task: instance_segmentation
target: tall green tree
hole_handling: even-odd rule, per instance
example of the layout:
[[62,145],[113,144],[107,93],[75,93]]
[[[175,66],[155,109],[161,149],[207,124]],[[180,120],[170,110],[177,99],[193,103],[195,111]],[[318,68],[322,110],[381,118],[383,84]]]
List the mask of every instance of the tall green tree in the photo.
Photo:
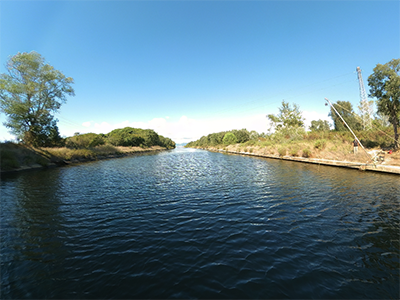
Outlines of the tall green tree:
[[389,121],[393,126],[394,132],[395,148],[399,148],[399,137],[398,128],[400,125],[400,78],[399,74],[400,70],[400,59],[392,59],[391,61],[383,65],[378,63],[373,70],[373,74],[368,77],[368,84],[370,88],[370,96],[377,99],[377,107],[379,112],[389,117]]
[[[347,101],[336,101],[338,102],[333,104],[333,105],[338,112],[350,127],[353,130],[361,130],[362,126],[361,121],[360,123],[360,118],[354,113],[353,108],[351,103]],[[346,126],[341,119],[332,108],[331,108],[329,115],[332,119],[334,123],[334,127],[336,131],[346,131],[348,130]]]
[[72,87],[73,79],[69,77],[65,77],[60,71],[56,70],[50,65],[46,63],[44,58],[36,52],[19,53],[11,57],[6,64],[7,73],[0,74],[0,109],[7,117],[7,121],[3,124],[9,128],[11,132],[26,143],[35,146],[47,146],[52,144],[56,140],[60,138],[58,131],[57,122],[54,115],[66,101],[66,95],[74,96],[74,91]]
[[275,126],[277,130],[281,129],[282,128],[289,128],[304,127],[304,119],[298,105],[294,104],[293,107],[288,103],[283,100],[282,105],[279,109],[279,114],[277,115],[270,114],[266,116]]

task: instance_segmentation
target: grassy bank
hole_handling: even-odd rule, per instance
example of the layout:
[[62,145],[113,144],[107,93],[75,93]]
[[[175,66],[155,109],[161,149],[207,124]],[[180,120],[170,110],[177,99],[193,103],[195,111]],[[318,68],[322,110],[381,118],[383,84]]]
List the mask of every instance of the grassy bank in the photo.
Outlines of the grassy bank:
[[124,156],[136,153],[141,153],[145,152],[166,150],[166,147],[155,146],[146,148],[138,147],[126,147],[107,145],[102,145],[90,148],[83,149],[55,148],[34,148],[19,144],[9,143],[0,143],[0,166],[1,172],[13,171],[32,168],[47,167],[94,160],[102,159],[106,158]]
[[[371,163],[370,157],[374,158],[382,149],[379,147],[366,148],[367,155],[360,146],[357,154],[353,154],[353,147],[351,142],[344,142],[341,140],[332,140],[320,139],[312,141],[308,140],[292,141],[274,143],[270,141],[254,141],[254,140],[239,144],[206,146],[196,146],[192,148],[199,148],[214,151],[229,151],[239,153],[250,153],[258,155],[268,155],[278,157],[289,156],[294,157],[313,158],[348,162]],[[400,151],[394,152],[388,155],[388,151],[384,151],[381,155],[384,159],[383,164],[396,166],[400,166]]]

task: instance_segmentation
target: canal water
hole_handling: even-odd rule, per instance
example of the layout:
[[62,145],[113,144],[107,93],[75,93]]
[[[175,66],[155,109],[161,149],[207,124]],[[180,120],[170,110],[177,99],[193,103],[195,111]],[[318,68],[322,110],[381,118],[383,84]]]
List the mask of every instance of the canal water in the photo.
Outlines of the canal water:
[[396,176],[283,161],[179,148],[172,151],[94,162],[68,167],[6,175],[1,178],[1,299],[48,298],[88,299],[107,298],[123,299],[142,298],[298,298],[399,299],[400,178]]

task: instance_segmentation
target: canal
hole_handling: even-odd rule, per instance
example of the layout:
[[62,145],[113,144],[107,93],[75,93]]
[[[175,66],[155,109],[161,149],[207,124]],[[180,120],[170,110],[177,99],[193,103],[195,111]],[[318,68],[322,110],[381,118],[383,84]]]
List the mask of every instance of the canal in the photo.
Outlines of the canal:
[[398,176],[260,158],[223,154],[191,149],[178,148],[171,151],[93,162],[67,167],[3,175],[1,181],[1,299],[58,298],[62,299],[101,298],[129,299],[136,298],[297,298],[398,299],[400,290],[399,262],[400,258],[400,181]]

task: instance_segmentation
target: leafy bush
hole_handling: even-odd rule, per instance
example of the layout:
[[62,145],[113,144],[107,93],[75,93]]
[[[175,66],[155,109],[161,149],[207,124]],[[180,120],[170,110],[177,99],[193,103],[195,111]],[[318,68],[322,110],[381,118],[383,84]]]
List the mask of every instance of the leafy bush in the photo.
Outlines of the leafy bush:
[[297,156],[298,156],[298,148],[296,147],[292,148],[290,150],[290,155],[294,157]]
[[309,148],[305,148],[304,150],[303,148],[302,155],[303,157],[307,158],[311,157],[311,150]]
[[278,153],[280,157],[281,155],[281,157],[286,155],[286,151],[287,152],[285,147],[281,147],[279,148],[278,149]]
[[259,142],[256,140],[250,140],[246,142],[245,141],[244,145],[249,146],[253,146],[257,144]]
[[86,149],[95,147],[101,145],[105,144],[105,140],[103,136],[98,134],[92,133],[88,133],[86,134],[78,134],[72,137],[67,138],[65,143],[67,148],[74,149]]
[[236,136],[231,132],[227,132],[229,133],[226,133],[223,139],[223,143],[226,145],[234,144],[238,142]]
[[[116,129],[112,131],[106,135],[106,141],[112,145],[117,146],[140,146],[141,144],[145,144],[145,139],[143,129],[137,129],[129,127],[127,127],[120,129]],[[152,138],[150,136],[146,136],[147,140],[149,140]]]
[[112,131],[106,135],[106,142],[114,146],[123,146],[127,147],[132,146],[145,148],[155,146],[159,146],[164,147],[168,149],[172,149],[176,147],[176,144],[170,139],[157,134],[156,132],[150,129],[141,129],[129,127],[127,127],[120,129],[116,129]]
[[324,139],[320,140],[317,140],[314,144],[314,148],[317,149],[321,150],[325,148],[326,146],[326,140]]

